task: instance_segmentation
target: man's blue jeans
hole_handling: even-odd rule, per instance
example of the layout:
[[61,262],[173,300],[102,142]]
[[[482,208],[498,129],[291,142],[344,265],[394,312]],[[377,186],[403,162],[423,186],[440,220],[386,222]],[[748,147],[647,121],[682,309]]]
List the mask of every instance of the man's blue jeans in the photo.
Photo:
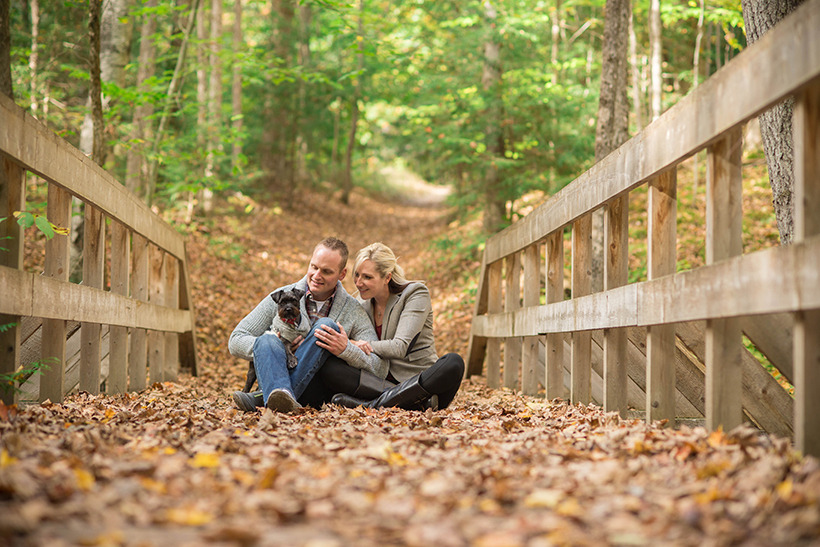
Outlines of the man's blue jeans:
[[253,349],[254,361],[259,386],[262,391],[265,404],[273,389],[284,389],[288,391],[298,400],[314,376],[322,366],[330,353],[316,345],[315,330],[326,324],[338,332],[339,328],[333,320],[326,318],[320,318],[313,326],[311,330],[295,352],[298,362],[297,366],[291,370],[287,370],[285,348],[283,342],[275,334],[264,334],[256,339]]

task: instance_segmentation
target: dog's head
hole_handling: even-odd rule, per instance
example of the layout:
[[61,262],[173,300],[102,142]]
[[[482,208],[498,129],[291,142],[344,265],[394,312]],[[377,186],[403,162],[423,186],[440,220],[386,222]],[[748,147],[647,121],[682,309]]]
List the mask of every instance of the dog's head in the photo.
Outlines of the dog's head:
[[297,289],[292,289],[287,291],[281,290],[275,292],[270,296],[277,304],[279,317],[284,321],[291,323],[297,322],[300,317],[300,300],[305,295],[304,291]]

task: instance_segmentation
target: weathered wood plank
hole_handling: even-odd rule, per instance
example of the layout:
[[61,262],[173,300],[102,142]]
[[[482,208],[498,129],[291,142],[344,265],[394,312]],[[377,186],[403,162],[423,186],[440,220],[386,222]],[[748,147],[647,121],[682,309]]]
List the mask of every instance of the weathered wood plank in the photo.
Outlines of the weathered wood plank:
[[[572,259],[571,280],[572,300],[588,295],[591,291],[592,217],[588,215],[576,221],[572,228]],[[571,369],[572,384],[570,398],[572,404],[589,404],[590,400],[591,378],[591,339],[589,331],[572,332]]]
[[[13,217],[13,212],[25,209],[25,171],[18,165],[7,158],[0,156],[0,218],[5,218],[0,224],[0,245],[4,250],[0,251],[0,265],[16,269],[22,268],[24,244],[21,228]],[[5,328],[0,334],[0,374],[10,374],[17,370],[20,360],[21,334],[20,315],[0,314],[0,322]],[[0,400],[7,405],[15,403],[16,391],[11,389],[7,391],[0,390]],[[15,300],[20,297],[14,293],[2,297]]]
[[[165,297],[165,306],[170,308],[179,309],[179,260],[169,254],[165,254],[165,285],[164,289]],[[165,356],[164,377],[165,381],[176,381],[178,377],[180,365],[179,360],[179,334],[167,332],[164,334],[165,340]]]
[[[111,231],[111,293],[127,297],[130,289],[130,276],[131,232],[123,225],[116,220],[112,220]],[[128,329],[123,326],[110,325],[109,377],[106,386],[106,392],[110,394],[125,393],[128,387]]]
[[[48,366],[41,376],[40,402],[50,400],[56,403],[61,402],[64,394],[66,327],[66,319],[46,319],[43,323],[43,338],[41,346],[41,359]],[[56,235],[46,242],[45,257],[44,278],[65,282],[69,279],[69,236]],[[57,185],[49,184],[48,190],[47,217],[52,223],[62,227],[70,227],[71,209],[71,195]],[[36,290],[32,293],[37,296]]]
[[[636,187],[693,154],[730,129],[738,127],[788,96],[796,89],[820,76],[820,3],[806,2],[755,43],[743,51],[720,71],[704,82],[637,135],[591,168],[537,209],[486,241],[487,261],[497,261],[512,252],[519,251],[563,226],[571,223],[619,195]],[[761,81],[768,82],[765,86],[757,85]]]
[[[605,208],[604,250],[605,255],[604,266],[604,292],[609,290],[626,285],[628,281],[628,194],[612,200]],[[625,329],[604,329],[603,334],[603,404],[605,411],[617,411],[623,418],[627,415],[627,385],[628,381],[627,364],[627,333]]]
[[[83,250],[83,286],[99,289],[103,289],[105,258],[105,218],[100,211],[90,205],[86,205],[83,232],[84,243]],[[81,328],[81,350],[79,384],[79,389],[95,395],[100,393],[101,333],[101,325],[97,323],[84,323]]]
[[[131,297],[136,300],[147,302],[149,297],[149,241],[138,233],[134,233],[132,240],[132,257],[133,263],[131,279]],[[129,391],[138,391],[146,388],[148,364],[147,332],[145,328],[132,328],[130,335],[129,376]]]
[[[519,252],[506,257],[505,266],[505,311],[510,312],[520,309],[521,285],[521,258]],[[504,341],[504,359],[503,386],[514,390],[518,385],[519,374],[522,350],[522,338],[513,336]]]
[[[677,190],[676,169],[671,169],[650,180],[648,192],[648,278],[652,280],[676,273],[676,240]],[[647,329],[647,383],[646,394],[647,422],[658,420],[668,420],[670,425],[674,424],[675,411],[674,404],[675,382],[675,324],[651,325]]]
[[763,354],[780,372],[788,381],[793,383],[793,315],[782,313],[773,315],[741,317],[740,322],[742,331]]
[[[489,314],[497,314],[503,311],[502,296],[502,269],[503,265],[502,261],[498,261],[488,266],[488,287],[487,310]],[[492,338],[487,341],[487,377],[488,387],[497,388],[501,385],[501,339],[497,338]]]
[[184,258],[184,239],[172,227],[163,221],[135,196],[129,192],[107,172],[66,141],[54,133],[5,96],[0,96],[0,146],[0,152],[10,157],[30,171],[63,188],[85,202],[93,204],[107,216],[121,222],[179,258]]
[[[157,246],[149,245],[149,302],[155,305],[165,306],[165,253]],[[165,381],[165,341],[163,333],[151,328],[148,332],[148,364],[149,380],[151,384]]]
[[[547,238],[546,245],[546,305],[563,301],[564,293],[564,250],[563,229],[556,231]],[[545,339],[545,386],[547,401],[563,396],[563,378],[564,344],[560,333],[548,333]]]
[[[525,336],[557,332],[651,325],[750,315],[763,315],[820,308],[820,236],[813,236],[804,242],[770,248],[696,269],[571,300],[521,310],[517,312],[475,318],[472,329],[473,334],[489,337]],[[729,287],[721,280],[732,278],[734,283]],[[790,276],[783,276],[782,271],[790,271]]]
[[[742,254],[742,136],[739,128],[727,134],[709,148],[707,161],[706,254],[706,264],[712,264]],[[735,318],[708,319],[706,329],[706,427],[712,429],[730,430],[742,423],[741,354],[742,343],[739,319]],[[725,278],[723,284],[733,286],[733,278]]]
[[[477,337],[471,335],[469,339],[465,371],[465,379],[475,375],[481,375],[483,371],[484,362],[487,350],[487,339],[484,337]],[[482,260],[480,273],[478,283],[478,288],[474,305],[474,310],[473,317],[483,315],[487,313],[488,288],[488,266],[486,262]],[[181,290],[181,298],[185,300],[185,291]],[[184,274],[185,268],[184,262],[182,268]],[[181,303],[181,307],[185,307],[184,303]],[[184,278],[180,281],[184,284]]]
[[196,338],[196,313],[192,297],[188,265],[187,250],[180,264],[180,308],[189,311],[190,316],[189,320],[190,328],[180,335],[180,359],[182,364],[191,370],[192,375],[198,376],[198,362]]
[[[801,242],[820,234],[820,149],[820,81],[804,90],[797,98],[794,113],[795,177],[795,242]],[[817,395],[820,391],[820,308],[798,312],[795,317],[794,335],[795,419],[795,444],[797,449],[805,454],[820,457],[820,399]]]
[[[523,253],[524,278],[523,297],[523,307],[539,306],[541,290],[540,283],[540,271],[541,253],[539,244],[533,244],[525,249]],[[539,378],[538,353],[539,336],[530,336],[523,339],[522,369],[522,392],[526,395],[537,395],[539,382],[543,382],[543,378]]]

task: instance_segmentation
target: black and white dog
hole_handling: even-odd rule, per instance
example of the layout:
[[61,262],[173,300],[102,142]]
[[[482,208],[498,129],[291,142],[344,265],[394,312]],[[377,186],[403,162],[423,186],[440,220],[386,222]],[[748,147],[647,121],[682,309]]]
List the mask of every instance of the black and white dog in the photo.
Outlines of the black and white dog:
[[[295,368],[298,362],[291,348],[293,341],[299,336],[306,337],[310,330],[310,321],[300,310],[300,302],[305,293],[298,289],[286,290],[282,289],[273,293],[271,297],[278,306],[278,312],[266,334],[278,335],[282,341],[286,351],[287,367],[291,369]],[[250,361],[244,392],[249,392],[256,380],[256,373],[253,361]]]

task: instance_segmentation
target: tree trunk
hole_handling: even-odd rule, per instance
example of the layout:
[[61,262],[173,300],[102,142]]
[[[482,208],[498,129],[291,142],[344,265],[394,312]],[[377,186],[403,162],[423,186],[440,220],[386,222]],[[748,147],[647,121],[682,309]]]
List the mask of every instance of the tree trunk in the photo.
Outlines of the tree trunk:
[[662,52],[661,31],[662,27],[660,15],[660,0],[650,0],[649,21],[650,54],[651,76],[651,87],[650,85],[651,96],[652,120],[656,120],[662,114]]
[[[601,83],[595,146],[595,162],[599,161],[628,140],[628,101],[627,97],[628,49],[629,26],[632,14],[630,0],[607,0],[605,11]],[[602,208],[593,213],[591,279],[593,292],[600,292],[603,288],[603,260],[604,212]]]
[[13,89],[11,71],[11,45],[10,22],[10,0],[0,0],[0,92],[10,97],[13,97]]
[[240,166],[240,157],[242,153],[242,142],[240,136],[243,122],[242,117],[242,64],[239,60],[240,56],[244,49],[242,26],[242,0],[234,0],[233,52],[234,54],[232,81],[232,123],[233,135],[232,158],[232,166],[234,171],[238,170]]
[[[267,139],[271,143],[270,150],[265,153],[270,156],[269,167],[266,173],[271,185],[272,192],[280,196],[284,205],[288,207],[292,204],[293,188],[288,182],[291,178],[290,174],[291,162],[288,156],[293,129],[290,118],[289,99],[293,93],[293,86],[285,81],[272,86],[273,90],[268,108],[269,120],[268,124],[270,133]],[[292,35],[293,19],[294,15],[293,0],[274,0],[272,13],[274,20],[273,51],[284,67],[291,67],[292,63],[291,46],[293,42]]]
[[[306,108],[307,83],[301,78],[298,83],[298,103],[294,125],[296,129],[296,151],[295,186],[307,179],[307,168],[306,164],[307,144],[304,134],[303,124],[301,120]],[[303,71],[307,73],[310,62],[310,32],[311,12],[310,5],[306,3],[299,6],[300,31],[299,36],[299,62]]]
[[210,52],[209,59],[210,75],[208,89],[208,111],[205,178],[205,186],[201,191],[200,203],[202,208],[206,213],[212,211],[213,201],[213,192],[211,188],[217,173],[216,158],[218,151],[222,149],[221,139],[222,121],[221,117],[222,101],[222,75],[221,52],[223,0],[212,0],[210,18]]
[[638,64],[637,51],[637,41],[633,23],[634,18],[630,16],[629,27],[629,50],[631,74],[633,110],[635,115],[636,133],[641,131],[643,127],[643,121],[641,100],[640,69]]
[[[700,60],[700,52],[703,35],[703,27],[705,11],[705,4],[704,0],[700,0],[700,12],[698,21],[693,60],[693,89],[697,88],[699,84]],[[693,203],[696,203],[699,183],[699,169],[698,152],[693,157]]]
[[[145,180],[147,173],[145,167],[145,148],[144,143],[150,141],[150,129],[152,124],[148,118],[153,114],[153,105],[148,101],[140,101],[134,109],[129,148],[126,161],[126,188],[136,195],[143,196],[145,189]],[[141,27],[140,46],[136,87],[139,94],[145,94],[148,90],[145,82],[154,75],[156,50],[153,37],[157,26],[155,13],[148,12],[143,18]],[[158,0],[147,0],[145,7],[149,9],[155,8]]]
[[482,77],[482,86],[487,98],[486,129],[486,142],[487,152],[490,162],[485,168],[484,181],[484,192],[485,207],[483,221],[483,230],[489,234],[499,230],[504,220],[505,203],[501,190],[501,175],[495,160],[504,156],[504,144],[501,126],[502,114],[501,96],[502,78],[502,69],[500,61],[500,45],[496,38],[496,25],[497,11],[490,0],[484,2],[487,37],[484,44],[484,63]]
[[[132,0],[104,0],[101,24],[101,36],[100,65],[102,81],[112,82],[120,87],[124,87],[126,78],[125,67],[129,60],[129,53],[133,31],[132,19],[130,15]],[[105,96],[102,101],[108,102]]]
[[352,101],[351,112],[351,125],[347,147],[343,188],[341,200],[344,204],[348,204],[353,185],[352,178],[352,156],[355,145],[357,125],[359,114],[359,110],[358,103],[362,95],[364,62],[363,53],[363,16],[365,7],[364,0],[358,0],[359,4],[358,32],[357,39],[357,62],[359,73],[356,79]]
[[185,63],[187,49],[196,21],[197,12],[199,8],[200,0],[192,0],[187,22],[174,71],[164,102],[163,109],[154,138],[150,160],[148,181],[146,185],[146,204],[151,207],[155,191],[158,173],[158,151],[171,110],[172,105],[175,101],[182,77],[182,69]]
[[38,93],[37,84],[37,79],[39,67],[39,22],[40,18],[39,11],[39,0],[31,0],[30,4],[31,20],[31,53],[29,59],[31,99],[31,112],[32,116],[37,117],[38,113],[38,108],[37,97]]
[[[793,199],[794,179],[793,166],[794,158],[792,128],[793,100],[791,98],[758,116],[773,196],[773,202],[781,243],[785,245],[792,243],[794,228],[794,206]],[[748,44],[753,43],[801,4],[803,0],[743,0],[742,5]]]

